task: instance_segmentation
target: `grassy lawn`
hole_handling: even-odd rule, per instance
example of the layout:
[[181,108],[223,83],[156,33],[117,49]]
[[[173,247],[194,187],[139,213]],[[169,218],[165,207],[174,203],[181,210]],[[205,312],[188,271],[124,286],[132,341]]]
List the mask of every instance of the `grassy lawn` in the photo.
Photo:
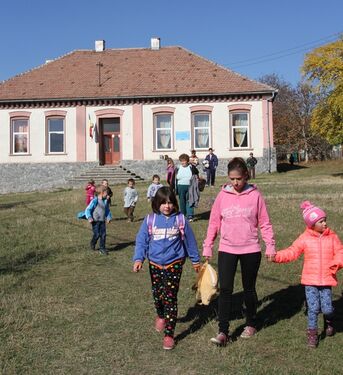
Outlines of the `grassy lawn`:
[[[84,206],[84,192],[80,190],[22,194],[0,195],[0,235],[2,242],[0,249],[0,374],[9,374],[172,374],[203,375],[210,374],[343,374],[343,302],[342,291],[343,271],[339,273],[340,285],[334,289],[334,302],[337,314],[337,335],[322,340],[315,351],[307,348],[305,335],[306,323],[303,307],[303,290],[300,284],[301,260],[285,265],[268,264],[264,261],[260,269],[257,288],[260,304],[258,312],[261,328],[257,336],[245,341],[238,338],[244,324],[241,308],[242,300],[240,274],[236,276],[235,305],[231,327],[236,340],[227,348],[218,348],[211,345],[208,339],[217,333],[216,302],[207,307],[195,305],[195,296],[191,288],[195,275],[188,260],[184,270],[179,295],[179,322],[176,329],[178,343],[175,349],[167,352],[162,349],[162,336],[153,330],[154,313],[147,266],[138,275],[131,272],[135,236],[143,218],[149,210],[145,195],[148,183],[137,185],[141,197],[136,210],[137,222],[127,224],[122,211],[122,193],[124,185],[114,187],[113,221],[108,227],[107,243],[110,254],[107,258],[89,250],[91,231],[88,222],[76,220],[75,216]],[[329,224],[343,240],[343,162],[314,163],[291,171],[258,176],[256,182],[266,198],[276,237],[278,249],[288,246],[305,229],[298,205],[302,200],[309,199],[327,211]],[[224,178],[219,178],[216,189],[206,188],[197,211],[197,221],[192,224],[200,247],[204,239],[211,205]]]

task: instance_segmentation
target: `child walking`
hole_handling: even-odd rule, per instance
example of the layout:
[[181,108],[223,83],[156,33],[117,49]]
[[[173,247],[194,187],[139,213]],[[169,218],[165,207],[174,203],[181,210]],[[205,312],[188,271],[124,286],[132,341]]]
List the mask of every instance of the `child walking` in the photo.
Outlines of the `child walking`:
[[112,216],[109,207],[107,199],[107,191],[106,187],[102,185],[98,185],[96,189],[96,196],[87,207],[85,211],[85,215],[87,220],[91,223],[93,232],[93,236],[90,242],[90,246],[92,250],[95,250],[95,247],[98,240],[100,237],[100,247],[99,252],[103,255],[108,255],[108,252],[106,248],[106,220],[108,224],[112,220]]
[[91,202],[94,197],[96,189],[95,183],[93,179],[89,180],[85,188],[86,194],[86,206],[88,206],[90,202]]
[[103,179],[102,181],[102,185],[104,185],[107,189],[107,198],[109,205],[110,207],[111,205],[111,198],[113,197],[113,193],[110,187],[107,179]]
[[193,232],[184,216],[179,212],[179,208],[175,194],[170,187],[163,187],[158,190],[152,203],[153,214],[148,215],[142,224],[136,238],[136,245],[135,249],[133,271],[138,272],[141,270],[144,260],[148,258],[154,303],[157,315],[155,319],[155,329],[159,332],[164,331],[163,348],[167,350],[173,349],[175,345],[174,338],[174,334],[177,317],[177,295],[184,262],[187,255],[190,257],[194,269],[197,273],[200,268],[200,259],[197,244]]
[[126,221],[130,222],[133,222],[134,218],[134,214],[135,206],[138,200],[138,193],[136,189],[135,188],[135,181],[133,178],[129,178],[131,179],[128,179],[128,186],[125,188],[124,193],[124,212],[127,216],[128,220]]
[[297,238],[289,248],[277,252],[274,261],[277,263],[283,263],[290,262],[297,259],[302,254],[304,254],[304,259],[301,282],[305,287],[305,292],[307,304],[308,319],[307,338],[307,343],[309,347],[316,348],[318,344],[318,316],[321,311],[324,316],[324,327],[326,336],[330,336],[334,335],[333,318],[332,294],[331,287],[337,285],[336,272],[343,267],[343,249],[342,244],[336,233],[327,227],[326,219],[328,215],[320,208],[315,206],[308,201],[304,201],[301,206],[303,217],[307,227],[303,233]]
[[241,334],[241,338],[249,338],[256,333],[256,317],[257,307],[256,280],[261,260],[261,251],[258,234],[258,227],[260,228],[261,234],[266,246],[266,255],[269,261],[272,261],[275,253],[275,244],[272,226],[270,222],[265,202],[261,194],[254,185],[248,183],[249,176],[247,167],[243,158],[233,158],[228,165],[228,171],[229,183],[223,186],[212,206],[206,238],[203,247],[203,255],[208,259],[213,255],[213,245],[218,233],[220,232],[220,239],[218,253],[218,272],[220,288],[218,316],[219,324],[219,332],[216,337],[211,338],[211,342],[220,346],[225,346],[230,339],[229,332],[229,324],[232,301],[233,286],[238,262],[240,262],[246,312],[246,326]]
[[151,202],[155,196],[157,190],[163,186],[160,182],[160,178],[159,175],[155,174],[154,176],[153,174],[152,182],[149,186],[147,192],[147,200]]

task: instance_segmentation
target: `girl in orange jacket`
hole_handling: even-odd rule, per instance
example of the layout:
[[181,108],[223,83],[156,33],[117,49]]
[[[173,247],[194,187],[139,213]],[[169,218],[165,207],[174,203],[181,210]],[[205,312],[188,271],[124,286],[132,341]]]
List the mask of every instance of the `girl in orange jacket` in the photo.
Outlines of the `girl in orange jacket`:
[[318,344],[318,316],[321,311],[324,315],[326,337],[334,335],[334,329],[332,323],[333,317],[332,294],[331,287],[337,285],[336,272],[343,267],[343,248],[340,240],[336,233],[327,227],[326,218],[326,213],[318,207],[316,207],[308,201],[304,201],[300,206],[303,211],[303,217],[307,227],[305,231],[297,238],[289,248],[277,252],[274,261],[277,263],[286,263],[295,260],[304,252],[304,259],[301,282],[305,286],[305,290],[308,312],[308,325],[307,334],[308,346],[315,348]]

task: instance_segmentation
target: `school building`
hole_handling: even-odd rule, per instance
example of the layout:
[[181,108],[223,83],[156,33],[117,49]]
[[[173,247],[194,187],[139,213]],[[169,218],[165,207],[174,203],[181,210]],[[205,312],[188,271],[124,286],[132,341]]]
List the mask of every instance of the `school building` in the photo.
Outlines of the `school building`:
[[235,156],[248,157],[251,151],[258,160],[257,172],[275,171],[276,167],[275,152],[273,142],[272,104],[276,92],[274,88],[245,77],[179,46],[161,47],[160,38],[152,38],[150,48],[105,49],[105,41],[96,41],[94,50],[76,50],[56,59],[47,61],[42,65],[0,83],[0,167],[5,175],[19,181],[24,175],[42,180],[48,178],[57,185],[61,182],[61,176],[72,175],[90,166],[118,164],[140,170],[142,175],[150,176],[152,169],[165,170],[165,162],[161,160],[167,155],[176,160],[181,153],[188,153],[195,148],[200,159],[205,157],[209,147],[213,148],[220,161],[219,173],[225,173],[227,160]]

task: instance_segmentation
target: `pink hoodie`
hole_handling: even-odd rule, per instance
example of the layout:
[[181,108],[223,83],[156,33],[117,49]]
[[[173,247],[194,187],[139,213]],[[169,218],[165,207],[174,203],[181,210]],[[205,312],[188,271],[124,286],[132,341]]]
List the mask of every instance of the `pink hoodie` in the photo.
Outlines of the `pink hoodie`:
[[265,202],[261,194],[254,185],[247,184],[243,191],[239,194],[234,193],[231,185],[224,185],[217,197],[212,207],[206,238],[203,245],[203,256],[212,256],[213,252],[213,244],[220,230],[220,234],[219,251],[235,254],[244,254],[257,252],[261,252],[258,235],[258,225],[260,228],[261,233],[266,246],[266,254],[271,255],[275,254],[275,243],[273,231],[268,214]]

